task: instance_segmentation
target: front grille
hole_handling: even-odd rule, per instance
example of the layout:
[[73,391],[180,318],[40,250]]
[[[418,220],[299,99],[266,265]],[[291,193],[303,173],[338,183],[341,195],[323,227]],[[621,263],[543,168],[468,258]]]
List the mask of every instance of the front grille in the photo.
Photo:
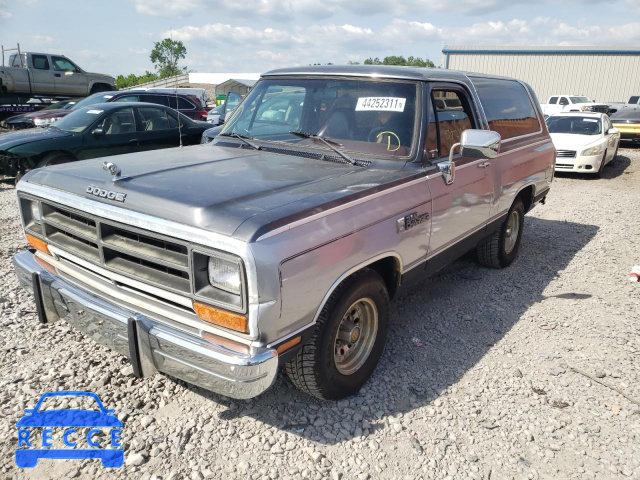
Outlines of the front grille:
[[573,169],[574,165],[572,164],[562,164],[556,163],[556,168],[568,168]]
[[96,220],[86,215],[67,208],[43,202],[42,208],[45,238],[48,242],[72,254],[120,274],[181,293],[191,293],[191,283],[188,250],[187,246],[172,239],[165,239],[150,232],[146,232],[102,220]]
[[556,157],[575,158],[576,154],[576,151],[566,150],[557,150],[556,155]]

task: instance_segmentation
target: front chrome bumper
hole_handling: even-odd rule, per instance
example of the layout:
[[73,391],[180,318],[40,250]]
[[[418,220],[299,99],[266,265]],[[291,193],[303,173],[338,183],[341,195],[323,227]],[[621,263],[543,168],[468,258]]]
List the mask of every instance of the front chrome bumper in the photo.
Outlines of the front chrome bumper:
[[135,307],[124,305],[99,296],[61,278],[45,267],[46,263],[28,250],[15,255],[13,261],[17,276],[23,287],[34,294],[37,310],[41,321],[52,321],[61,318],[96,341],[130,358],[136,376],[150,376],[159,371],[214,392],[233,398],[242,399],[255,397],[269,388],[275,380],[278,367],[278,356],[275,349],[250,347],[248,353],[238,352],[206,340],[201,337],[172,328],[135,311]]

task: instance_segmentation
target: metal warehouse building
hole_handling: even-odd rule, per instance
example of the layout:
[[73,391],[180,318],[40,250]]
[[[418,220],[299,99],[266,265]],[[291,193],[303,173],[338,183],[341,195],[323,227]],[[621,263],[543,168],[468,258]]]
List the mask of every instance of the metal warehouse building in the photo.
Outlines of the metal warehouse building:
[[640,47],[490,47],[468,46],[444,46],[442,67],[450,69],[499,75],[518,78],[530,84],[536,93],[540,102],[544,103],[552,94],[569,94],[584,95],[599,102],[626,102],[630,96],[640,94]]

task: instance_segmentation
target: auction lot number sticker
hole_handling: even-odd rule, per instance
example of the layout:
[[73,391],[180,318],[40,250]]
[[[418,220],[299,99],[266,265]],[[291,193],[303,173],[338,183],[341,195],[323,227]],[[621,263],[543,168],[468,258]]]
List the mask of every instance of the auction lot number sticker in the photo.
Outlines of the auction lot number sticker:
[[394,97],[359,97],[355,109],[357,111],[384,111],[403,112],[406,104],[406,98]]

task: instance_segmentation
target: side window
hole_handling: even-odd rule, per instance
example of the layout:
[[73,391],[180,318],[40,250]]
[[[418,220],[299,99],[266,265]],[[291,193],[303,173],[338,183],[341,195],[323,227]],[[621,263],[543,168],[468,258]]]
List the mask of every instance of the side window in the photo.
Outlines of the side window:
[[157,104],[166,106],[170,106],[169,105],[168,97],[163,95],[155,95],[141,94],[140,96],[139,94],[140,102],[141,102]]
[[559,104],[564,106],[569,105],[569,102],[567,98],[565,97],[560,97],[560,99]]
[[105,135],[113,135],[131,133],[136,132],[135,120],[132,108],[123,108],[125,109],[118,110],[105,117],[99,126],[103,129]]
[[65,58],[61,57],[52,56],[53,71],[74,72],[78,70],[75,65]]
[[438,136],[434,106],[434,102],[430,102],[428,109],[428,123],[426,139],[425,146],[426,150],[427,158],[432,159],[438,158],[439,156]]
[[178,97],[178,100],[177,105],[179,110],[194,110],[195,106],[190,102],[181,97]]
[[35,69],[44,70],[49,70],[49,62],[47,56],[41,55],[33,55],[32,58],[33,65]]
[[[435,89],[432,93],[432,103],[435,107],[435,123],[437,126],[437,142],[438,158],[444,157],[448,156],[451,148],[454,144],[459,142],[463,131],[474,128],[473,116],[471,110],[468,100],[464,94],[457,90]],[[454,108],[446,105],[456,105]],[[428,131],[427,138],[430,136]]]
[[500,134],[503,140],[538,132],[541,128],[537,114],[530,97],[523,85],[516,81],[510,80],[479,78],[472,78],[483,107],[489,124],[490,129]]
[[173,118],[174,127],[172,127],[171,123],[166,111],[160,108],[146,107],[139,107],[138,111],[140,115],[142,123],[142,130],[147,131],[152,131],[167,130],[171,128],[176,128],[177,124]]
[[640,96],[631,96],[628,103],[631,104],[638,104],[640,100]]
[[139,100],[137,95],[126,95],[128,96],[123,96],[118,98],[115,100],[112,101],[114,102],[138,102]]
[[558,101],[558,97],[551,97],[549,100],[549,104],[555,104],[553,105],[557,104]]

